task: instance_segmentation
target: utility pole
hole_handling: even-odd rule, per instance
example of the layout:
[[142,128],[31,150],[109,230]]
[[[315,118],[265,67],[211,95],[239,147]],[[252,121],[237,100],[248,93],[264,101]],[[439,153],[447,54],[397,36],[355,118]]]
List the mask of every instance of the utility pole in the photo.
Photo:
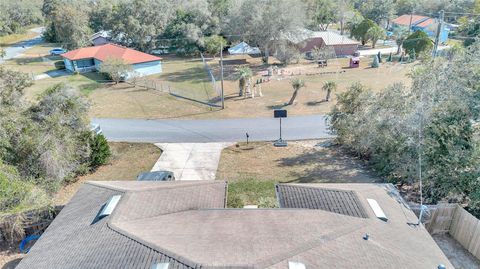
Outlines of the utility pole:
[[409,35],[411,32],[413,18],[414,8],[412,8],[412,12],[411,10],[409,25],[408,30]]
[[441,10],[439,13],[439,17],[437,30],[434,47],[432,54],[433,58],[437,56],[438,47],[440,42],[440,37],[443,27],[444,14],[444,10]]
[[223,110],[225,108],[224,99],[224,76],[223,59],[223,41],[221,42],[220,53],[220,58],[221,76],[221,106]]

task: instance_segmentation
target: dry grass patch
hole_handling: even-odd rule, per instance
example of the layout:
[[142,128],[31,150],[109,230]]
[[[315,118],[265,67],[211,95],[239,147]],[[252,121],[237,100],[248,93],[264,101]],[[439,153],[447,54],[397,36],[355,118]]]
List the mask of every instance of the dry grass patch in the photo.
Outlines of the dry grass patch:
[[[359,82],[371,88],[375,91],[380,91],[389,85],[400,81],[408,85],[411,81],[407,75],[412,65],[394,63],[382,64],[380,68],[369,68],[371,59],[363,57],[360,68],[353,69],[345,68],[348,64],[348,58],[329,60],[329,67],[321,68],[314,64],[304,62],[300,64],[288,66],[285,70],[285,77],[276,76],[271,81],[262,84],[263,97],[249,98],[238,97],[237,65],[225,65],[225,81],[226,109],[222,110],[205,106],[194,102],[178,99],[156,90],[147,90],[141,87],[133,88],[127,84],[123,84],[110,88],[100,89],[92,93],[91,97],[94,103],[91,114],[97,117],[120,118],[147,118],[154,119],[180,117],[200,119],[207,118],[233,118],[256,117],[270,117],[274,109],[282,107],[289,99],[293,91],[290,81],[295,77],[300,77],[306,81],[306,87],[301,89],[294,105],[286,106],[290,115],[324,114],[331,110],[336,101],[336,93],[345,92],[352,83]],[[201,61],[195,60],[189,61],[179,58],[172,57],[164,59],[163,70],[162,74],[147,77],[149,81],[156,81],[158,89],[168,90],[169,85],[172,92],[194,99],[204,101],[210,99],[219,104]],[[262,77],[261,73],[266,71],[266,67],[261,62],[260,58],[252,58],[244,55],[244,61],[258,74],[253,78],[253,82]],[[333,94],[330,102],[324,102],[326,93],[321,88],[326,81],[335,81],[339,87]],[[219,78],[218,58],[209,61],[215,77]],[[243,60],[239,57],[232,57],[233,60]]]
[[313,182],[334,183],[371,182],[378,182],[379,179],[368,172],[361,161],[347,154],[337,146],[331,145],[329,140],[309,140],[307,141],[295,141],[289,142],[288,146],[283,148],[275,147],[269,142],[239,143],[223,150],[217,172],[217,179],[232,181],[236,181],[251,178],[256,178],[260,180],[272,180],[278,182],[288,182],[309,183]]
[[71,199],[81,185],[86,181],[98,181],[121,180],[135,180],[137,176],[140,172],[149,171],[158,159],[161,153],[161,150],[153,144],[139,143],[130,143],[110,142],[109,144],[112,151],[112,157],[108,164],[102,166],[92,173],[79,177],[75,183],[69,184],[63,187],[59,190],[54,198],[54,204],[65,204]]
[[310,183],[314,182],[331,183],[345,183],[380,182],[380,179],[370,174],[364,167],[361,161],[354,158],[342,151],[339,147],[330,145],[330,141],[326,140],[290,141],[288,147],[282,148],[275,147],[269,142],[242,143],[223,149],[217,173],[217,180],[225,180],[229,182],[227,207],[242,207],[249,204],[255,204],[261,207],[277,207],[274,187],[277,182],[296,183]]

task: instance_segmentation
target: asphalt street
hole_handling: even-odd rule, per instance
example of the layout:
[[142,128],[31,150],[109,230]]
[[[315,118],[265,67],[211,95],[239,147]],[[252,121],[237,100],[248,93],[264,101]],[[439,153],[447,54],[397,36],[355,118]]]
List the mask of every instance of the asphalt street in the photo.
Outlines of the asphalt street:
[[[117,119],[96,118],[98,119],[92,119],[92,123],[99,123],[105,136],[111,141],[134,142],[165,143],[226,142],[231,142],[246,141],[246,134],[248,133],[250,141],[271,141],[279,139],[279,119],[269,118],[216,119],[210,120],[169,120]],[[325,120],[325,116],[321,115],[310,115],[308,116],[295,116],[286,118],[282,120],[282,138],[286,140],[295,140],[324,138],[333,137],[329,134]]]
[[32,39],[20,42],[4,48],[6,55],[2,60],[0,57],[0,63],[1,63],[6,60],[14,58],[25,52],[28,49],[42,42],[41,34],[43,31],[44,27],[39,27],[29,30],[38,34],[38,36]]

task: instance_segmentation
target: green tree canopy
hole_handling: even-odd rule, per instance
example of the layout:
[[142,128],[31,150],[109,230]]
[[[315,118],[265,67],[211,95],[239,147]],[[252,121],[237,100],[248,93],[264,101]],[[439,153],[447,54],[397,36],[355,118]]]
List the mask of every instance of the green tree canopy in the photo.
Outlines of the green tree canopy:
[[365,45],[369,40],[369,35],[367,34],[371,27],[379,26],[375,24],[375,22],[369,19],[364,19],[361,23],[356,26],[352,31],[353,37],[354,37],[358,40],[361,41],[362,45]]
[[429,36],[423,31],[419,30],[407,37],[403,43],[403,46],[409,55],[414,49],[417,54],[431,50],[433,47],[433,43]]

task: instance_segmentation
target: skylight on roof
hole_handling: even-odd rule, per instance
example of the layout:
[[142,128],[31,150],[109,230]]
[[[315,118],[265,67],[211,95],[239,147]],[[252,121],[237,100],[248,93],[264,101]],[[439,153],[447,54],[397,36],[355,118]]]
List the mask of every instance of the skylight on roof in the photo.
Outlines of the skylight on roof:
[[374,212],[377,218],[386,222],[388,219],[384,212],[376,200],[372,199],[367,199],[368,202],[370,206]]
[[168,269],[169,267],[169,263],[154,263],[151,268],[152,269]]
[[113,195],[103,207],[98,215],[99,218],[102,218],[111,214],[115,208],[119,201],[121,197],[121,195]]
[[287,268],[292,269],[306,269],[306,268],[305,264],[301,263],[302,262],[297,262],[289,261],[288,263],[289,267]]

